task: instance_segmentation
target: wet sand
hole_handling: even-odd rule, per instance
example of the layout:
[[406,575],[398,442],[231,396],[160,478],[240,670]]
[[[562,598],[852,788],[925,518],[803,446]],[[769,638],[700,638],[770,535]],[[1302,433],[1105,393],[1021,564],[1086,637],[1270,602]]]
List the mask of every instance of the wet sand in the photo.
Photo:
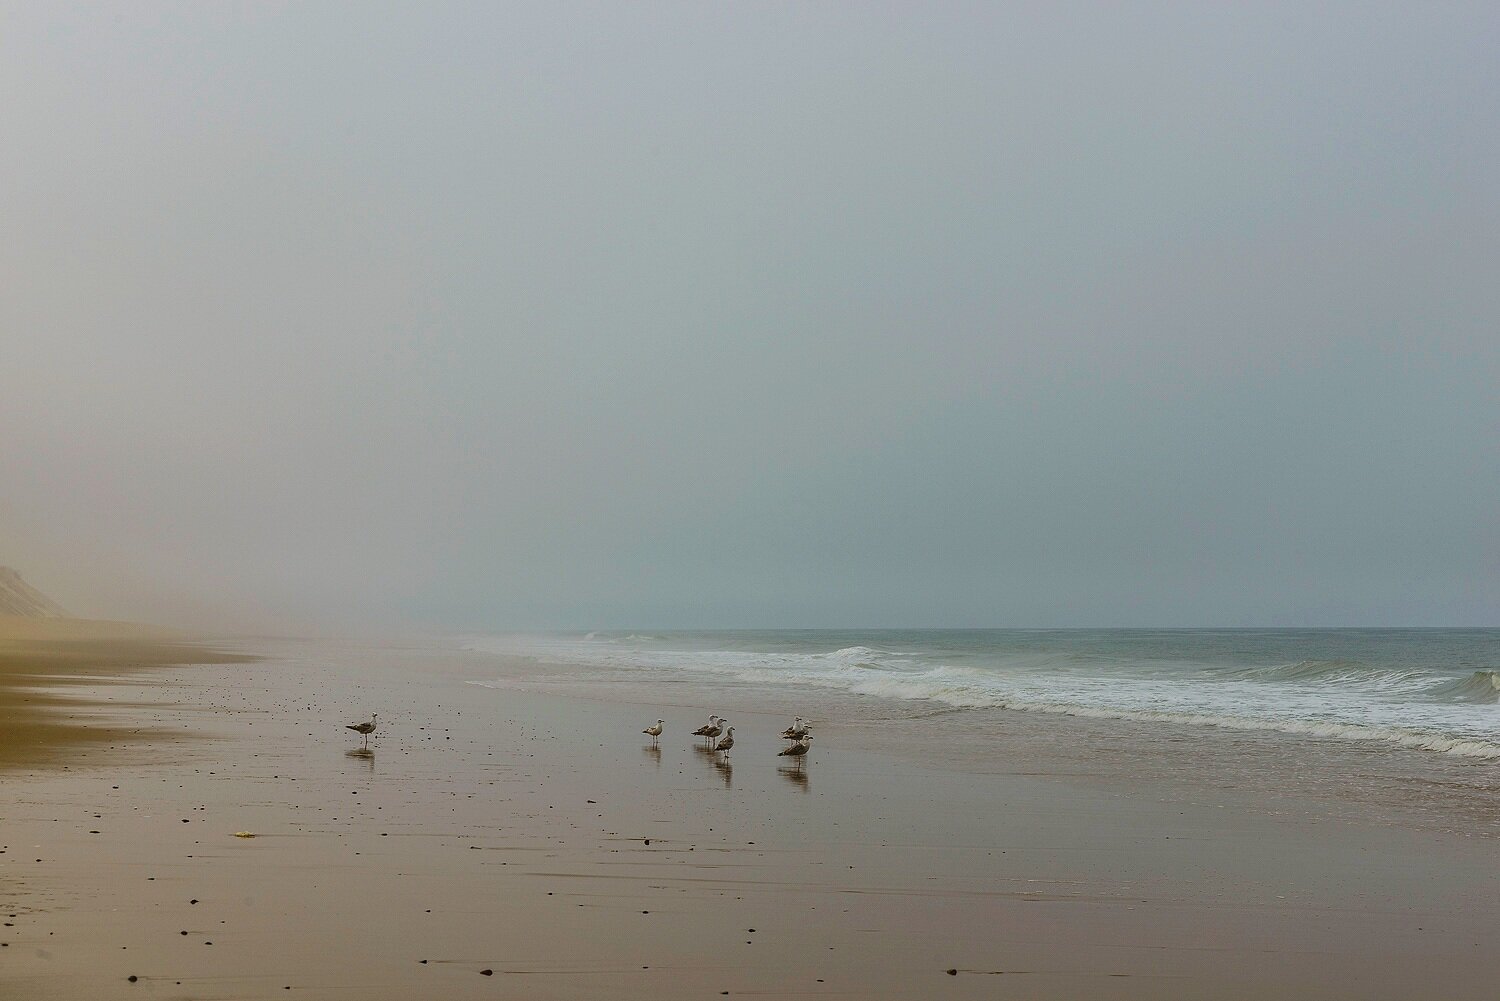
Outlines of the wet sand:
[[[0,997],[703,998],[714,997],[1179,998],[1493,998],[1500,888],[1493,839],[1351,819],[1317,821],[1260,810],[1253,794],[1177,797],[1163,787],[1098,787],[1050,772],[1045,755],[973,770],[825,723],[803,770],[774,757],[785,718],[736,709],[736,747],[728,763],[698,748],[689,733],[712,707],[629,705],[464,684],[496,675],[496,657],[420,647],[262,643],[265,661],[162,669],[114,680],[97,702],[72,704],[75,727],[96,719],[199,739],[144,744],[122,758],[55,758],[5,771],[5,820],[0,839]],[[382,715],[368,755],[343,723]],[[668,724],[658,750],[638,731],[661,715]]]
[[193,663],[232,663],[254,659],[246,655],[215,649],[172,630],[121,622],[0,616],[0,773],[9,768],[54,764],[62,766],[89,761],[91,755],[159,740],[183,740],[181,727],[176,733],[147,725],[123,703],[117,716],[104,711],[116,698],[111,689],[117,680],[134,679],[156,668]]

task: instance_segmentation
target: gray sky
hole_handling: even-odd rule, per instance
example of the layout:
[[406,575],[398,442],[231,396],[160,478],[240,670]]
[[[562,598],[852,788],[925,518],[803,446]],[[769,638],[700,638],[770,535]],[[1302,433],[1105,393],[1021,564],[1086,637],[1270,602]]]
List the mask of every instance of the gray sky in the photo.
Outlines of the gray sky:
[[470,627],[1343,624],[1500,623],[1500,7],[1476,4],[755,4],[65,5],[0,4],[0,559],[81,612],[162,620],[424,622]]

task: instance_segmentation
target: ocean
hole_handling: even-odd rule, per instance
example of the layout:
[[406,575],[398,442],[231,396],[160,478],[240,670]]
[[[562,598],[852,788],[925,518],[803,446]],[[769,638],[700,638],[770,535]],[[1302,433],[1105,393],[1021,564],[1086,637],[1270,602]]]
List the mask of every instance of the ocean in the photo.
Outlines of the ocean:
[[850,630],[615,632],[464,636],[469,649],[521,657],[563,669],[549,680],[588,686],[630,685],[634,691],[688,684],[816,707],[824,695],[851,698],[914,716],[928,708],[953,713],[988,710],[1167,723],[1200,729],[1201,734],[1258,731],[1399,747],[1466,759],[1500,759],[1500,629],[1116,629],[1006,630]]

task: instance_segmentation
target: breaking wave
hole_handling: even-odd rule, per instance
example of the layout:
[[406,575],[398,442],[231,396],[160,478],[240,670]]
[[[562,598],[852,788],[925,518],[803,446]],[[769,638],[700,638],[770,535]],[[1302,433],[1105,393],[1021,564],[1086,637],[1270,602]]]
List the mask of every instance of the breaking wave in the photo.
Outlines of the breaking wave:
[[811,648],[813,641],[775,640],[770,649],[670,647],[669,642],[635,634],[618,638],[546,639],[520,649],[510,640],[479,638],[469,648],[526,655],[539,660],[587,667],[586,678],[678,682],[697,677],[770,688],[823,689],[874,698],[933,703],[956,710],[989,709],[1200,726],[1368,741],[1471,758],[1500,760],[1500,685],[1500,670],[1484,669],[1457,677],[1455,668],[1421,670],[1391,657],[1383,667],[1349,656],[1254,664],[1145,658],[1034,646],[1003,651],[960,646],[940,651],[853,644],[831,650]]
[[1440,691],[1453,700],[1484,704],[1500,704],[1500,670],[1478,670],[1469,677],[1442,687]]

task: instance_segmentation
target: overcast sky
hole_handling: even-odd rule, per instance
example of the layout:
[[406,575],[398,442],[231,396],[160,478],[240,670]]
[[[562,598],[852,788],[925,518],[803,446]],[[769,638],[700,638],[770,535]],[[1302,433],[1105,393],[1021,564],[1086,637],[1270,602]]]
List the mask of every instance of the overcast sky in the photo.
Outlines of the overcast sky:
[[1500,624],[1500,8],[1492,3],[477,4],[139,4],[78,7],[0,4],[0,559],[82,613],[161,620],[428,623],[468,628],[1005,625]]

